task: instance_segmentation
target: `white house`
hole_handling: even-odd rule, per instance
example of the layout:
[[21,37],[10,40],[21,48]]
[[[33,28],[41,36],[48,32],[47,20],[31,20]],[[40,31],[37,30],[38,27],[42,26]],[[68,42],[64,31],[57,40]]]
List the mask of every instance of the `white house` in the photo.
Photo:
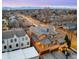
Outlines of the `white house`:
[[6,31],[3,31],[2,34],[2,52],[10,51],[22,48],[25,48],[30,46],[30,39],[23,29],[21,28],[17,28],[19,29],[14,29]]

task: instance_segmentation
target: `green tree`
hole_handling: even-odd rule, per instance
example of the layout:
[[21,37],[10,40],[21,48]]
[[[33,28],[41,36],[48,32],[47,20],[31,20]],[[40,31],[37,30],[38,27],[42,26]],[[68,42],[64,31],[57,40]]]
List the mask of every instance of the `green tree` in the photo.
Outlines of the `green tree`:
[[64,41],[65,40],[68,46],[69,49],[71,46],[71,42],[66,34]]

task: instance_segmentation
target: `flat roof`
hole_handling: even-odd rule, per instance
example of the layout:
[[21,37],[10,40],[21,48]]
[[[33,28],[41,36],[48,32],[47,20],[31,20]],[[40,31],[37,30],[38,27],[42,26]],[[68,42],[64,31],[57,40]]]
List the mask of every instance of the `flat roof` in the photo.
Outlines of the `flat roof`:
[[35,48],[33,47],[29,47],[31,48],[22,49],[14,51],[2,53],[2,57],[4,57],[1,59],[26,59],[34,57],[39,56],[39,55]]
[[2,53],[2,59],[11,59],[9,58],[8,57],[8,53]]
[[22,50],[25,55],[25,58],[28,59],[26,58],[30,58],[34,57],[39,56],[39,55],[35,48],[33,47],[29,47],[31,48],[24,49]]
[[10,59],[25,59],[25,58],[23,54],[22,50],[15,50],[17,51],[8,52],[9,54]]

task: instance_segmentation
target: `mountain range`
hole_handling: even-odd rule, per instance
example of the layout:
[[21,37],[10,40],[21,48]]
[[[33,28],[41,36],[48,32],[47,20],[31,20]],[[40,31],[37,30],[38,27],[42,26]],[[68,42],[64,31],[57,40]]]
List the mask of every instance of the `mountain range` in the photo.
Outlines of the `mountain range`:
[[76,9],[76,7],[63,6],[55,6],[51,7],[2,7],[2,10],[22,10],[35,9]]

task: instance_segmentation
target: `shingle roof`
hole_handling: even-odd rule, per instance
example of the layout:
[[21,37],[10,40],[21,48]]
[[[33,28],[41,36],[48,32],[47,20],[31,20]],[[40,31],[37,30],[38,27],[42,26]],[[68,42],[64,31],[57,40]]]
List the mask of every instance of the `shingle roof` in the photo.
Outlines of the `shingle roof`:
[[64,37],[63,39],[58,39],[58,42],[61,43],[65,43]]
[[76,29],[77,28],[77,24],[75,23],[67,23],[62,26],[67,27],[70,29]]
[[17,28],[19,29],[14,29],[6,31],[2,31],[2,39],[8,39],[14,37],[15,34],[17,37],[25,36],[26,33],[25,32],[22,28]]
[[37,35],[39,36],[39,35],[43,34],[47,34],[48,33],[46,28],[40,27],[31,27],[31,31]]
[[39,41],[43,44],[50,44],[52,42],[48,39],[43,39]]

